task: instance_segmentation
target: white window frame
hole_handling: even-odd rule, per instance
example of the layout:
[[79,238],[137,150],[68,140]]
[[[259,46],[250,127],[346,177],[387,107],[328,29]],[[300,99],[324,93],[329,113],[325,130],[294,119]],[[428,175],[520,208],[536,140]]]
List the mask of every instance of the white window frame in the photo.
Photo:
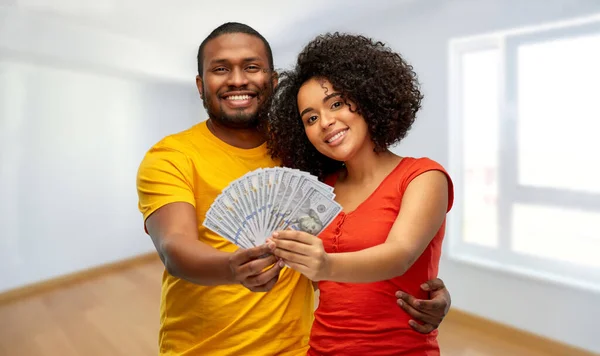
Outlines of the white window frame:
[[[511,215],[515,203],[537,204],[552,207],[574,206],[589,211],[600,212],[600,194],[576,192],[561,189],[543,188],[518,184],[518,155],[516,134],[517,128],[517,50],[520,45],[528,43],[592,33],[600,33],[600,14],[588,18],[480,36],[451,40],[449,47],[449,169],[452,175],[457,195],[452,213],[449,217],[447,257],[452,260],[552,282],[593,291],[600,292],[600,269],[589,267],[583,268],[559,261],[518,254],[510,249],[511,229]],[[462,75],[461,60],[464,53],[497,48],[500,52],[499,71],[498,111],[499,117],[498,196],[498,247],[486,247],[464,242],[462,237],[464,211],[461,197],[464,190],[462,95],[461,79]]]

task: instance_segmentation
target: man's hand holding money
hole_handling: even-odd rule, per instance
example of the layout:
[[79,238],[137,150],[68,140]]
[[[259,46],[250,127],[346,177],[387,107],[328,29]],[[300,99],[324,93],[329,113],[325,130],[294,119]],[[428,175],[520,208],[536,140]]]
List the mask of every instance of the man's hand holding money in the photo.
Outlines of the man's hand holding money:
[[234,281],[241,284],[251,291],[256,292],[266,292],[272,289],[278,279],[282,266],[278,261],[276,257],[270,254],[271,250],[267,244],[247,249],[239,249],[230,256],[229,263],[232,273],[232,277]]

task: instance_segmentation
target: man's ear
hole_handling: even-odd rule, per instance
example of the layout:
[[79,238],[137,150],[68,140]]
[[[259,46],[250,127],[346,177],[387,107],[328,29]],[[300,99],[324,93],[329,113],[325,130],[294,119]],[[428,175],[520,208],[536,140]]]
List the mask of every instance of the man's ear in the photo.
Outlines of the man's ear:
[[272,84],[273,88],[276,88],[278,84],[279,75],[278,72],[274,71],[272,73]]
[[202,78],[198,75],[196,77],[196,81],[197,89],[199,93],[202,100],[204,100],[203,86],[203,82]]

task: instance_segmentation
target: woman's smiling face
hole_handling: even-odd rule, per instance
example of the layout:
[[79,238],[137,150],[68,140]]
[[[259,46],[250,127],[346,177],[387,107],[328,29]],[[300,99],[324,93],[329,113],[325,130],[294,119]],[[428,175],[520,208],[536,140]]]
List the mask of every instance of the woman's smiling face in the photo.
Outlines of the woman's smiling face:
[[308,139],[320,153],[335,160],[345,162],[351,159],[360,151],[364,149],[372,149],[368,144],[370,140],[367,123],[362,116],[358,113],[356,104],[343,98],[340,93],[336,91],[328,80],[321,78],[311,78],[302,85],[297,96],[297,102],[299,111]]

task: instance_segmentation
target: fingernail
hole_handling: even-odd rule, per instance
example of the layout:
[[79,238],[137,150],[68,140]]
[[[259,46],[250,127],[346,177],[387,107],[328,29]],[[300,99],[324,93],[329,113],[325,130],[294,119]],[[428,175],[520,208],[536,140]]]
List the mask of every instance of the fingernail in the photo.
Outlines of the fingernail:
[[279,236],[279,233],[277,232],[275,232],[271,235],[276,238]]
[[413,320],[409,320],[409,324],[412,326],[416,326],[416,322]]
[[396,296],[397,298],[401,298],[403,295],[403,293],[399,291],[397,293],[396,291]]
[[430,289],[429,285],[426,283],[425,283],[421,285],[421,289],[426,290],[424,291],[429,291]]
[[416,308],[420,308],[420,302],[416,301],[414,303],[414,307]]
[[279,263],[279,267],[283,268],[285,266],[285,262],[283,260],[279,260],[278,265]]
[[270,248],[268,249],[274,250],[276,248],[276,244],[272,242],[268,242],[267,245]]
[[397,302],[399,306],[403,306],[404,304],[405,303],[401,300],[398,300]]

